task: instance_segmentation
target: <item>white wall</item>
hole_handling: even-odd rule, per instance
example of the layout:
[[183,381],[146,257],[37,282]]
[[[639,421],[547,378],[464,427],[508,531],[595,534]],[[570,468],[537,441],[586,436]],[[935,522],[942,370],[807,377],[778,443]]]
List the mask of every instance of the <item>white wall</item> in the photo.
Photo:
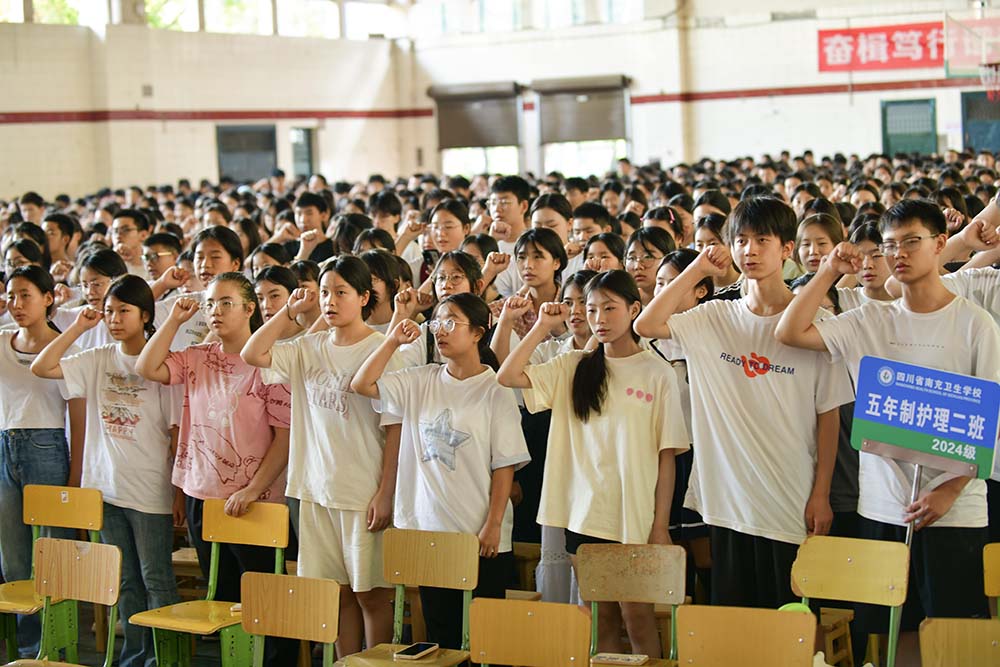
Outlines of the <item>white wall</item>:
[[[217,179],[215,127],[223,123],[275,124],[279,166],[291,172],[291,128],[315,127],[318,169],[329,178],[362,178],[376,170],[388,176],[440,168],[433,103],[425,94],[429,85],[509,80],[526,83],[543,78],[624,74],[631,78],[632,157],[642,162],[655,157],[669,163],[710,155],[722,157],[809,148],[820,153],[837,151],[867,153],[881,150],[880,101],[890,99],[936,98],[939,132],[950,146],[960,146],[960,88],[895,89],[884,91],[676,101],[678,94],[884,82],[942,80],[941,69],[903,70],[849,74],[817,72],[817,29],[940,20],[943,10],[966,6],[964,0],[894,3],[846,0],[815,8],[817,18],[773,21],[770,11],[801,11],[817,4],[806,0],[688,0],[644,0],[648,20],[626,25],[587,25],[551,31],[417,37],[416,41],[354,41],[159,31],[132,25],[114,25],[102,30],[52,25],[0,24],[0,184],[0,194],[9,196],[34,187],[50,197],[60,190],[76,195],[101,187],[173,181],[180,177]],[[130,112],[123,120],[19,123],[2,122],[4,112]],[[537,135],[537,111],[523,112],[523,167],[538,172],[542,167]],[[329,117],[336,111],[361,112],[361,117]],[[244,114],[237,120],[221,119],[229,110]],[[143,96],[143,86],[152,86],[152,95]]]

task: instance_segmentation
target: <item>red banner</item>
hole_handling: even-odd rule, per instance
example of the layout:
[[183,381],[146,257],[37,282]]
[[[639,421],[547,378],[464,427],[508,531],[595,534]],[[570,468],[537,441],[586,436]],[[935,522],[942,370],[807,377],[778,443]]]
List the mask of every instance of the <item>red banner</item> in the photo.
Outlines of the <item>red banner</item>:
[[822,30],[818,32],[819,71],[848,71],[938,67],[943,65],[944,49],[944,30],[942,22],[921,23],[846,29]]

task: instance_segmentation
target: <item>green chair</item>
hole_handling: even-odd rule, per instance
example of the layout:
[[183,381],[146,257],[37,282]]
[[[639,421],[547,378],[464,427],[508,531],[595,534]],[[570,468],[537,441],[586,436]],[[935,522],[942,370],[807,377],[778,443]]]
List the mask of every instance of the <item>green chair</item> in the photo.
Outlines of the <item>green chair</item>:
[[[41,527],[48,527],[87,530],[92,542],[98,542],[103,520],[103,498],[101,492],[95,489],[42,485],[26,485],[23,494],[23,522],[31,526],[34,543],[39,539]],[[17,615],[32,615],[44,609],[44,599],[36,594],[32,579],[0,584],[0,634],[5,645],[6,662],[18,658],[17,633]],[[74,601],[54,603],[48,611],[54,617],[49,624],[43,624],[42,643],[53,651],[64,651],[68,661],[78,660],[78,607]],[[33,560],[33,578],[35,565]]]
[[87,602],[110,607],[109,634],[103,663],[103,667],[111,667],[114,655],[114,638],[121,573],[121,552],[116,546],[84,541],[49,538],[39,538],[34,545],[35,576],[34,583],[35,592],[43,599],[43,632],[39,658],[35,660],[20,660],[10,663],[7,667],[69,667],[76,663],[50,661],[49,657],[58,654],[58,649],[48,644],[47,638],[59,634],[50,627],[64,620],[51,612],[54,600]]
[[251,504],[248,512],[239,517],[227,516],[224,511],[225,499],[204,500],[203,517],[203,539],[211,544],[211,559],[207,594],[205,599],[184,602],[135,614],[129,620],[132,624],[152,628],[158,667],[189,667],[192,657],[190,635],[201,636],[219,633],[221,641],[221,658],[223,667],[244,667],[252,663],[252,639],[241,627],[242,614],[229,602],[214,600],[218,579],[220,542],[275,548],[274,574],[281,574],[284,570],[284,550],[288,542],[288,509],[286,504],[256,502]]

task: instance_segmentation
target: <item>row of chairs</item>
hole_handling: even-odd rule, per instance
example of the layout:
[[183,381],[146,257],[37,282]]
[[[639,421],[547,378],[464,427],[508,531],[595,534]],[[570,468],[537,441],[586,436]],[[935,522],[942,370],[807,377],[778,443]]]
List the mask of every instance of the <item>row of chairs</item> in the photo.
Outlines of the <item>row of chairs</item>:
[[[339,583],[282,575],[288,523],[285,505],[255,503],[243,518],[225,516],[222,501],[205,501],[203,537],[213,545],[207,597],[133,615],[130,622],[153,628],[158,664],[183,666],[191,663],[191,635],[221,634],[223,665],[261,665],[265,634],[324,644],[324,666],[333,665],[333,644],[338,633]],[[478,539],[473,535],[389,529],[384,540],[384,576],[396,589],[393,642],[341,660],[344,667],[364,667],[393,663],[392,654],[401,647],[406,586],[431,586],[464,590],[462,651],[439,650],[422,665],[499,664],[530,666],[580,665],[596,650],[596,617],[576,606],[520,600],[471,599],[478,577]],[[594,602],[637,602],[671,605],[671,658],[652,665],[812,665],[816,620],[812,613],[684,605],[685,553],[680,547],[649,545],[584,545],[577,557],[582,596]],[[0,612],[3,616],[8,660],[16,656],[16,637],[9,631],[14,613],[44,612],[41,657],[77,661],[75,600],[111,607],[105,666],[110,667],[114,651],[114,612],[120,581],[120,555],[115,547],[96,543],[102,515],[100,492],[90,489],[34,486],[25,489],[25,518],[36,534],[40,525],[90,530],[91,542],[36,538],[33,582],[13,582],[0,586]],[[898,606],[906,597],[909,555],[904,544],[814,537],[802,544],[792,574],[793,588],[806,604],[810,597]],[[929,619],[920,627],[924,665],[1000,665],[1000,624],[993,620]],[[214,599],[218,565],[218,544],[223,542],[272,547],[275,551],[275,574],[247,573],[242,580],[242,610]],[[986,551],[987,595],[996,596],[1000,587],[1000,545],[991,545]],[[20,660],[17,665],[42,664]]]

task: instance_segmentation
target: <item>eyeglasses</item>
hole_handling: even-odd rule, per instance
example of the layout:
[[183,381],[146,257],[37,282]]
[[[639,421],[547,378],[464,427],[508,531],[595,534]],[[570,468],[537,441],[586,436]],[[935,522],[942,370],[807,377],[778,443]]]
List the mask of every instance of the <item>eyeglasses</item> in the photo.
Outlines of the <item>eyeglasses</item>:
[[234,301],[225,299],[216,302],[211,300],[206,301],[201,305],[201,309],[207,314],[215,312],[217,308],[219,313],[224,315],[230,312],[236,305],[245,305],[246,302],[242,301]]
[[25,259],[23,260],[9,260],[4,262],[4,266],[6,270],[11,271],[31,264],[31,262]]
[[881,243],[878,247],[884,255],[890,255],[894,256],[898,254],[900,250],[909,253],[915,251],[923,240],[935,238],[933,235],[911,237],[903,240],[898,243],[890,242]]
[[435,282],[443,284],[458,284],[467,278],[465,274],[456,274],[439,274],[435,275]]
[[498,209],[503,208],[514,206],[517,202],[517,200],[512,198],[503,198],[489,197],[488,203],[490,206]]
[[659,258],[647,253],[641,256],[631,255],[626,256],[625,260],[626,264],[634,265],[638,264],[646,266],[653,263],[660,258]]
[[142,259],[148,262],[152,262],[156,261],[160,257],[168,256],[172,256],[176,254],[171,251],[154,252],[145,253],[142,255]]
[[112,281],[110,278],[103,278],[90,281],[81,281],[80,285],[83,291],[87,292],[91,290],[91,288],[102,290],[106,289]]
[[433,319],[427,322],[428,329],[433,335],[443,331],[445,333],[452,333],[457,325],[471,326],[471,324],[466,322],[459,322],[453,319],[437,320],[439,319]]

